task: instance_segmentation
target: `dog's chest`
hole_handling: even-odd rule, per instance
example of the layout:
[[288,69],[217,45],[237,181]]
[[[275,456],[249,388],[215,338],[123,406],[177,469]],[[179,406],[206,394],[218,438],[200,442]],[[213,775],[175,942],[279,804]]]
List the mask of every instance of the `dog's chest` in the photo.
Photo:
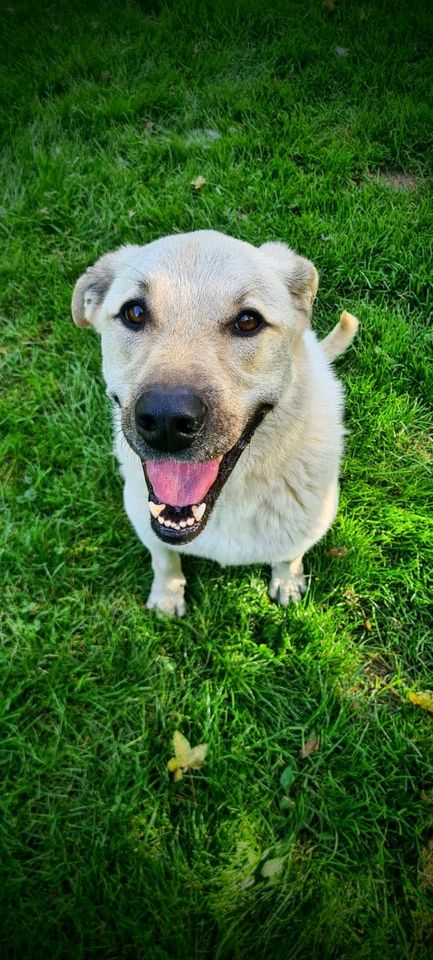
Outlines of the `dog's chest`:
[[[210,559],[224,565],[237,565],[255,563],[272,563],[293,558],[302,553],[325,532],[336,511],[336,481],[329,486],[321,472],[313,474],[311,470],[306,474],[304,461],[293,457],[288,471],[282,468],[271,476],[261,468],[249,474],[239,469],[231,476],[214,507],[206,526],[196,539],[184,545],[170,548],[179,553]],[[122,465],[122,472],[125,482],[125,504],[129,504],[128,513],[139,536],[151,552],[160,543],[151,528],[147,502],[148,494],[140,462],[132,453],[128,456],[117,447],[117,454]]]
[[254,491],[242,492],[241,488],[228,489],[218,501],[203,532],[191,543],[179,548],[179,552],[214,560],[222,565],[260,563],[273,563],[276,559],[289,557],[303,539],[311,522],[311,517],[307,518],[304,511],[300,510],[299,505],[284,488],[284,481],[277,481],[271,486],[264,484]]

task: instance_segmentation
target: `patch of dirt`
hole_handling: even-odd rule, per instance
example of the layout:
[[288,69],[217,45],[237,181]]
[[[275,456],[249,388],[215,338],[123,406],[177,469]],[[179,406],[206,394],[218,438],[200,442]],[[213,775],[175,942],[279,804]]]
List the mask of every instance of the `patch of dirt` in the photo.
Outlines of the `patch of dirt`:
[[415,177],[399,171],[378,171],[374,172],[370,172],[366,175],[371,179],[373,179],[390,187],[396,191],[402,190],[408,192],[412,192],[416,189],[418,182]]

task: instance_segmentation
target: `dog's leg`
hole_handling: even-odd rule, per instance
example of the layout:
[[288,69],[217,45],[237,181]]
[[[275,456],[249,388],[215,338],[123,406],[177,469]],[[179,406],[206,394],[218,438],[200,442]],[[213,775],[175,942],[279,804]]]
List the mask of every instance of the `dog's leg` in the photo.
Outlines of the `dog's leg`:
[[272,566],[272,570],[269,591],[270,597],[284,606],[288,605],[289,601],[298,602],[306,589],[306,581],[303,573],[302,554],[291,561],[277,563]]
[[155,609],[165,614],[183,616],[185,612],[184,592],[186,580],[183,574],[179,555],[161,545],[156,548],[152,546],[151,559],[154,577],[150,594],[147,601],[147,609]]

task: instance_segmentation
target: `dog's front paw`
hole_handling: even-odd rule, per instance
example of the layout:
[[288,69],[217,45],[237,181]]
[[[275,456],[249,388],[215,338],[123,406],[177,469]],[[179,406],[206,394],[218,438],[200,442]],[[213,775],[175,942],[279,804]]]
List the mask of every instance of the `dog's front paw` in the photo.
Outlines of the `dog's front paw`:
[[307,588],[307,583],[302,568],[302,564],[298,564],[298,568],[296,572],[291,568],[295,564],[283,563],[279,563],[273,569],[269,589],[269,596],[285,607],[291,602],[296,603],[300,601]]
[[152,609],[162,614],[172,616],[183,616],[186,610],[184,596],[185,582],[179,582],[174,586],[166,586],[164,590],[159,586],[153,586],[146,604],[147,609]]

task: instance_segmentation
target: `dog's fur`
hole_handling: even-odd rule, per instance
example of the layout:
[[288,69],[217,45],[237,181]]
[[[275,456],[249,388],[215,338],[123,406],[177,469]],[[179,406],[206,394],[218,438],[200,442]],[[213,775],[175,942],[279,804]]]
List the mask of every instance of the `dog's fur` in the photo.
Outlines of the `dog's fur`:
[[[80,326],[92,325],[101,336],[103,368],[108,394],[117,400],[114,406],[115,449],[124,480],[124,504],[132,525],[151,554],[154,578],[147,606],[168,613],[184,614],[184,580],[179,553],[197,555],[225,564],[269,563],[273,567],[269,594],[283,604],[298,600],[305,587],[302,562],[304,553],[324,535],[335,517],[338,501],[338,476],[344,438],[342,390],[329,362],[348,347],[357,329],[358,321],[345,312],[334,330],[320,343],[310,327],[311,310],[319,279],[313,264],[279,243],[266,243],[259,248],[213,231],[199,231],[163,238],[144,246],[126,246],[101,258],[77,281],[72,300],[73,319]],[[206,398],[209,415],[206,427],[183,460],[209,461],[226,453],[237,441],[254,411],[262,404],[272,405],[231,473],[202,532],[192,542],[177,546],[163,543],[151,528],[147,491],[141,461],[149,456],[137,434],[133,417],[136,399],[148,384],[162,383],[192,386]],[[142,330],[130,332],[117,317],[123,304],[142,294],[144,289],[151,321]],[[259,311],[268,325],[255,336],[246,338],[232,336],[230,322],[245,307]]]

